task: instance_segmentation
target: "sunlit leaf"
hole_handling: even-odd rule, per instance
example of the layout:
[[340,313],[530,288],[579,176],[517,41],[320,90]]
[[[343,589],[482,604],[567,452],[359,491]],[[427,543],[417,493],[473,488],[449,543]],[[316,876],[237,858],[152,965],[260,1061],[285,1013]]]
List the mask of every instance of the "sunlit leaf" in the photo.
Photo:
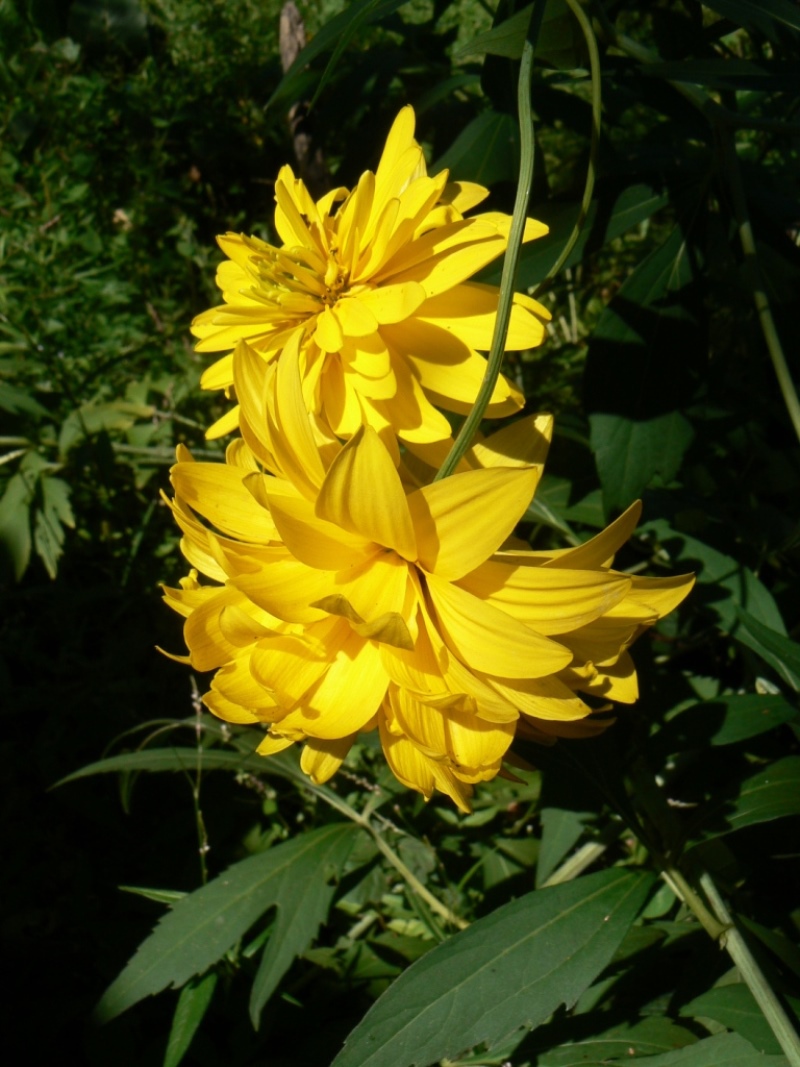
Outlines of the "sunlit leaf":
[[571,1006],[608,962],[636,916],[652,881],[649,876],[613,868],[554,888],[535,891],[501,907],[431,951],[401,975],[352,1032],[333,1067],[409,1067],[413,1064],[427,1065],[483,1043],[490,1049],[521,1027],[536,1028],[563,1002]]

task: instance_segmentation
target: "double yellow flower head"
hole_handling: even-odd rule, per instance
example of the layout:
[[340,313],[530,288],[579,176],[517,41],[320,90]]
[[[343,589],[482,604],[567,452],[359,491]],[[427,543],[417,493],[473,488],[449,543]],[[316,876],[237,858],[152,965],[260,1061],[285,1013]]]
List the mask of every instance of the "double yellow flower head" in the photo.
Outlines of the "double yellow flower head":
[[[179,588],[165,591],[168,604],[186,617],[187,661],[200,671],[216,671],[204,701],[213,713],[230,722],[269,725],[259,751],[268,755],[300,741],[302,768],[319,784],[334,775],[360,732],[377,729],[387,761],[398,780],[430,797],[437,788],[466,811],[475,783],[495,777],[516,733],[543,742],[598,732],[610,721],[596,714],[610,700],[634,702],[637,676],[627,648],[642,631],[678,605],[693,579],[645,579],[612,570],[611,559],[636,526],[638,504],[587,544],[561,551],[535,552],[512,536],[538,485],[552,429],[550,416],[522,419],[473,445],[453,476],[430,483],[428,474],[449,449],[451,428],[439,409],[468,412],[484,374],[499,290],[466,280],[506,248],[510,219],[495,213],[463,217],[488,194],[482,187],[427,176],[409,107],[394,122],[377,173],[366,172],[352,192],[338,188],[315,203],[287,166],[278,175],[275,224],[282,247],[232,233],[219,240],[228,257],[217,272],[225,303],[197,317],[193,326],[201,351],[230,351],[207,371],[202,384],[234,392],[238,405],[209,431],[214,436],[239,428],[222,464],[195,462],[182,446],[172,473],[175,517],[183,532],[182,549],[193,570]],[[542,342],[547,311],[532,299],[516,295],[506,347],[524,350]],[[524,398],[501,377],[488,410],[490,416],[514,413]],[[524,239],[542,236],[547,228],[530,219]]]

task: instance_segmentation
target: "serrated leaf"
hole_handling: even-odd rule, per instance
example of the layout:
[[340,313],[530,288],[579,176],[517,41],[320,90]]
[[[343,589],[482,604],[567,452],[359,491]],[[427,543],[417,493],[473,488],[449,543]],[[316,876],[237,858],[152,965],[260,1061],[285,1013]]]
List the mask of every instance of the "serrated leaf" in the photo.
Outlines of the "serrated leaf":
[[653,879],[647,875],[612,868],[555,888],[536,891],[501,907],[436,948],[406,970],[380,998],[349,1037],[332,1067],[423,1067],[482,1043],[491,1049],[521,1027],[535,1028],[563,1002],[571,1006],[609,961],[639,911]]
[[217,982],[218,976],[214,971],[200,978],[190,980],[181,991],[173,1018],[164,1060],[163,1067],[178,1067],[189,1048],[193,1038],[210,1005]]
[[720,795],[697,812],[687,830],[687,837],[693,840],[692,847],[700,842],[724,835],[740,829],[790,815],[800,814],[800,756],[788,756],[740,783],[736,783],[727,791],[720,791]]
[[128,401],[119,400],[100,404],[85,404],[68,415],[61,427],[58,445],[60,454],[64,455],[81,440],[103,431],[123,431],[129,429],[139,418],[151,418],[155,409],[151,406],[133,403]]
[[35,478],[24,472],[18,472],[9,479],[0,502],[0,556],[5,557],[15,578],[19,581],[29,564],[31,549],[30,508],[35,489]]
[[75,523],[69,499],[71,491],[70,486],[62,479],[51,476],[42,476],[39,483],[42,496],[42,506],[36,510],[34,525],[34,541],[37,552],[44,564],[51,579],[56,577],[58,560],[62,554],[65,537],[64,525],[74,528]]
[[436,174],[447,168],[461,180],[471,181],[490,186],[499,181],[516,179],[519,163],[519,132],[517,122],[508,114],[488,110],[481,113],[464,128],[450,147],[431,168],[431,174]]
[[331,872],[339,873],[359,831],[353,825],[335,824],[316,829],[231,866],[223,874],[181,900],[166,914],[103,996],[95,1012],[99,1022],[108,1021],[146,997],[171,986],[177,988],[195,975],[202,974],[228,951],[268,909],[277,908],[274,929],[265,950],[265,974],[251,1003],[251,1012],[257,1024],[258,1012],[295,956],[307,948],[328,911],[336,888],[331,883]]
[[741,624],[735,634],[736,638],[758,653],[796,691],[800,691],[800,646],[762,622],[746,611],[739,609],[737,613]]
[[119,890],[170,906],[187,895],[186,891],[168,890],[162,890],[143,887],[139,887],[120,885]]
[[646,1060],[647,1067],[788,1067],[788,1060],[783,1056],[765,1056],[738,1034],[725,1033],[702,1040],[676,1051],[651,1057]]
[[590,415],[591,441],[603,490],[603,497],[607,511],[622,510],[639,498],[644,489],[656,479],[662,485],[668,484],[679,471],[685,453],[694,438],[694,432],[690,424],[680,412],[674,411],[657,417],[640,421],[631,419],[621,415],[597,413]]
[[0,381],[0,408],[13,414],[23,413],[37,417],[48,417],[49,411],[26,391],[4,382]]
[[[52,788],[56,788],[79,779],[105,773],[138,772],[192,771],[196,768],[198,756],[196,748],[186,746],[165,748],[147,748],[110,757],[85,766],[56,782]],[[203,770],[224,769],[235,771],[248,770],[256,773],[273,774],[286,778],[297,783],[308,784],[308,780],[287,753],[278,753],[268,759],[251,752],[241,752],[218,749],[204,749],[202,755]]]
[[[748,986],[741,982],[708,990],[680,1008],[680,1014],[691,1019],[709,1018],[738,1033],[762,1053],[780,1054],[780,1045]],[[797,1010],[798,1002],[787,998],[792,1009]]]

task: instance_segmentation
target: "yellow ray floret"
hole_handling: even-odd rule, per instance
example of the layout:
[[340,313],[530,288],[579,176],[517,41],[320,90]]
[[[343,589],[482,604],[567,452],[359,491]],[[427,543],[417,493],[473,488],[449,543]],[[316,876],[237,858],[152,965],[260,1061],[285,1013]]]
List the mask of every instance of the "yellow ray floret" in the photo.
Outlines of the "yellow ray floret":
[[[397,457],[370,425],[362,426],[344,446],[303,406],[303,383],[297,358],[269,366],[244,342],[234,355],[244,435],[219,466],[194,461],[183,448],[173,469],[174,512],[183,532],[183,551],[196,570],[178,590],[166,590],[167,603],[183,616],[190,663],[199,670],[217,671],[204,701],[223,720],[266,723],[264,755],[303,741],[302,767],[318,783],[335,773],[359,733],[377,728],[388,763],[399,780],[429,797],[438,788],[466,810],[475,784],[495,776],[517,731],[540,740],[594,733],[601,724],[581,694],[629,702],[636,698],[636,673],[626,649],[641,632],[677,605],[691,587],[692,577],[658,580],[614,571],[610,559],[630,534],[637,508],[586,544],[557,554],[505,547],[512,530],[530,503],[541,473],[552,421],[540,416],[482,442],[459,474],[420,488],[402,474]],[[199,585],[197,570],[212,581]],[[526,426],[533,443],[521,440]]]
[[[290,341],[300,351],[306,404],[337,435],[350,438],[364,421],[379,431],[388,426],[402,441],[425,443],[449,438],[449,423],[431,403],[460,413],[470,410],[485,372],[484,352],[490,348],[499,294],[497,287],[468,281],[478,271],[506,250],[510,218],[494,211],[465,219],[464,213],[489,195],[486,189],[470,183],[449,183],[447,171],[429,177],[420,145],[414,140],[414,111],[405,106],[392,126],[376,173],[365,172],[353,190],[336,189],[315,203],[289,166],[282,167],[276,182],[275,228],[283,244],[279,248],[254,237],[230,233],[218,239],[226,258],[216,273],[224,303],[199,315],[191,326],[200,352],[230,352],[243,339],[267,362],[281,359]],[[506,345],[507,350],[527,350],[541,344],[549,312],[530,297],[515,295]],[[486,414],[504,416],[522,407],[523,397],[511,383],[501,376]],[[201,382],[206,389],[231,388],[234,379],[232,359],[228,354],[209,367]],[[208,432],[215,437],[236,427],[235,408]],[[523,239],[529,241],[547,234],[546,225],[528,219]]]

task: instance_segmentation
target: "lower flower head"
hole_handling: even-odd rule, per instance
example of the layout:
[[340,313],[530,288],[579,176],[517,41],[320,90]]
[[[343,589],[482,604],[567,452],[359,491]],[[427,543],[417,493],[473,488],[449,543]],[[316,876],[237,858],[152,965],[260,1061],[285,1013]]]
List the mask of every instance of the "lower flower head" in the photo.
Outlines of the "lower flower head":
[[204,699],[212,712],[230,721],[270,724],[260,751],[267,753],[303,741],[302,767],[318,782],[333,775],[359,733],[377,728],[386,758],[398,779],[428,796],[438,788],[466,809],[474,783],[496,776],[520,722],[538,739],[598,728],[584,695],[628,702],[637,699],[636,674],[627,649],[637,635],[683,600],[693,579],[644,579],[613,571],[608,561],[631,533],[639,513],[637,505],[589,543],[560,552],[536,553],[509,540],[537,487],[546,442],[525,424],[531,444],[528,457],[518,448],[514,465],[475,467],[418,489],[373,428],[364,425],[343,447],[304,412],[302,380],[295,360],[269,367],[245,344],[235,353],[244,437],[229,448],[226,465],[195,463],[183,449],[172,473],[175,515],[184,532],[183,549],[192,566],[218,584],[200,586],[195,573],[177,590],[167,590],[168,603],[186,616],[185,636],[194,667],[217,672]]

